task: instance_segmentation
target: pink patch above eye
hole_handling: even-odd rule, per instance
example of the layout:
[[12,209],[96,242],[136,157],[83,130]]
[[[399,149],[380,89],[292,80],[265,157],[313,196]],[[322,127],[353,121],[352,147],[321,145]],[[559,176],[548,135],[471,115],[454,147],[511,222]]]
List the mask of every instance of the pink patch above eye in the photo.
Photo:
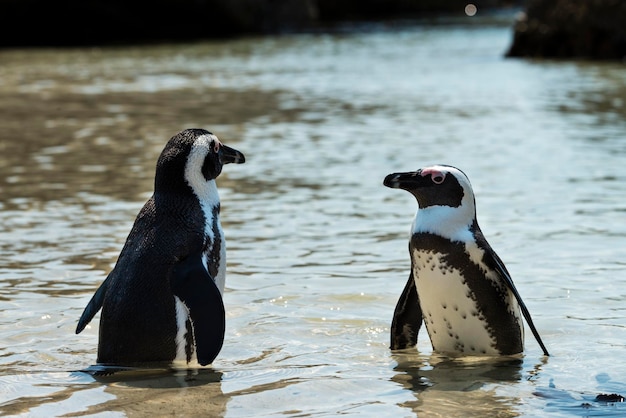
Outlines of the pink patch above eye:
[[431,176],[431,180],[436,184],[442,184],[445,179],[446,173],[441,171],[434,168],[426,168],[421,171],[421,176],[425,177],[426,176],[430,175]]

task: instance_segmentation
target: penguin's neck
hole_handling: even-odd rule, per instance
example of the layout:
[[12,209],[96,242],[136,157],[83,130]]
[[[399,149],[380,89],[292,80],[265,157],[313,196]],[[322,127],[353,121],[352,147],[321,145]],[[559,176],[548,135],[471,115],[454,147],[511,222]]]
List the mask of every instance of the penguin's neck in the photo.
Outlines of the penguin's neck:
[[202,206],[209,208],[219,207],[220,201],[219,194],[215,180],[208,180],[210,181],[194,182],[190,185],[193,192],[199,201]]
[[472,226],[475,222],[475,210],[471,207],[462,205],[458,207],[442,206],[431,206],[424,208],[418,209],[412,225],[411,234],[422,233],[431,233],[448,239],[452,241],[468,242],[473,239]]
[[205,218],[205,234],[209,241],[213,242],[217,239],[221,239],[221,236],[216,236],[216,229],[221,230],[220,220],[219,222],[220,202],[219,195],[215,180],[211,180],[203,183],[199,188],[197,184],[191,188],[198,199],[200,206]]
[[198,200],[205,220],[204,227],[206,254],[203,260],[203,264],[214,280],[221,294],[223,294],[225,285],[226,254],[225,251],[225,241],[219,216],[220,208],[220,201],[215,179],[200,183],[195,181],[193,184],[192,189]]

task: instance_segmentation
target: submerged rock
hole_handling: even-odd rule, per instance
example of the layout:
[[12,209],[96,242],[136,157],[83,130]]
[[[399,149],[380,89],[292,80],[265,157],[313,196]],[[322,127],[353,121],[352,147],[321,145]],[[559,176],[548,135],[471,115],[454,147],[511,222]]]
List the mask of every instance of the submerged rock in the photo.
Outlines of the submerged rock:
[[620,403],[625,401],[624,397],[618,394],[612,393],[614,394],[600,394],[596,397],[595,401],[599,402],[614,403]]

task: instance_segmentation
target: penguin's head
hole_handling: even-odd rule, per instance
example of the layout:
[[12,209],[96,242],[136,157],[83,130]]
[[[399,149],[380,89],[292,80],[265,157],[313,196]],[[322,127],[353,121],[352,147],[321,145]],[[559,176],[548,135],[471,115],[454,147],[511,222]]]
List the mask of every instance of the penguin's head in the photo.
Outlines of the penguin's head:
[[195,193],[204,188],[206,183],[215,179],[220,175],[224,164],[233,163],[239,164],[245,162],[245,158],[242,153],[221,143],[219,139],[210,132],[203,129],[187,129],[173,136],[167,143],[158,160],[155,181],[155,191],[178,190],[186,185],[190,187]]
[[422,168],[416,171],[390,174],[385,178],[383,184],[388,187],[404,189],[415,196],[421,209],[439,206],[444,207],[474,209],[474,194],[468,178],[460,169],[445,165],[436,165]]

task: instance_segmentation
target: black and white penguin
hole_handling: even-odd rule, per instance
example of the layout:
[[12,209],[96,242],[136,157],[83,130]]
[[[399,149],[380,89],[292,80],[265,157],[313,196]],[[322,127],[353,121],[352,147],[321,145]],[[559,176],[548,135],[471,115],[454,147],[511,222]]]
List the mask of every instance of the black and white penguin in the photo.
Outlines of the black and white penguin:
[[475,199],[468,177],[459,169],[444,165],[436,165],[410,172],[389,174],[382,183],[387,187],[404,189],[416,197],[419,208],[412,225],[409,247],[412,267],[408,281],[395,308],[391,331],[391,350],[415,347],[419,330],[424,320],[434,352],[456,355],[515,355],[523,352],[524,334],[523,315],[545,355],[549,355],[516,288],[504,264],[485,239],[476,220]]
[[168,141],[157,162],[154,193],[139,212],[115,266],[91,299],[78,322],[76,333],[80,333],[101,308],[97,364],[121,366],[142,366],[170,364],[211,364],[222,348],[225,329],[225,314],[222,296],[224,290],[226,259],[224,234],[220,224],[220,203],[216,181],[226,163],[243,163],[245,159],[242,153],[221,143],[215,135],[203,129],[187,129],[174,136]]

